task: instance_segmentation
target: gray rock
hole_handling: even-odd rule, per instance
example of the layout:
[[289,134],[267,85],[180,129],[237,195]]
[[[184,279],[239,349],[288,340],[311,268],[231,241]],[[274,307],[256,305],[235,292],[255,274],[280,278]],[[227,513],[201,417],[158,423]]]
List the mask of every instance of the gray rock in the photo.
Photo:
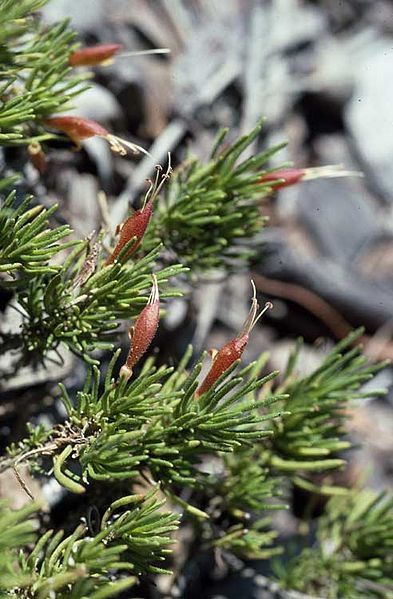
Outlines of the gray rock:
[[354,326],[364,325],[372,329],[378,328],[391,318],[393,311],[393,285],[387,281],[381,281],[367,277],[353,271],[346,266],[336,263],[331,259],[319,257],[306,258],[292,248],[282,239],[272,239],[267,247],[267,253],[260,268],[266,277],[297,284],[315,293],[333,306]]
[[115,96],[106,88],[94,82],[90,82],[90,88],[79,95],[75,97],[73,101],[73,108],[66,114],[72,114],[87,118],[92,119],[104,124],[109,121],[120,118],[121,114],[121,108]]
[[393,105],[391,91],[391,82],[393,78],[393,42],[387,38],[369,47],[368,57],[353,63],[355,75],[355,90],[351,101],[346,110],[346,121],[350,132],[356,144],[358,152],[375,179],[376,184],[386,200],[393,201],[393,172],[391,167],[393,159]]
[[68,207],[70,215],[70,222],[74,230],[76,230],[81,237],[85,237],[92,233],[93,230],[97,230],[99,225],[100,219],[99,208],[97,199],[98,189],[96,178],[91,175],[77,173],[70,171],[67,183],[68,191]]
[[366,196],[366,192],[360,181],[341,178],[306,182],[299,189],[299,195],[297,203],[299,220],[306,227],[316,243],[321,254],[342,264],[352,264],[365,249],[372,243],[378,240],[382,233],[382,229],[375,216],[375,208]]
[[79,31],[95,31],[106,21],[108,14],[108,0],[85,0],[82,2],[75,2],[75,0],[52,0],[43,7],[42,14],[45,21],[52,23],[69,17],[73,26]]

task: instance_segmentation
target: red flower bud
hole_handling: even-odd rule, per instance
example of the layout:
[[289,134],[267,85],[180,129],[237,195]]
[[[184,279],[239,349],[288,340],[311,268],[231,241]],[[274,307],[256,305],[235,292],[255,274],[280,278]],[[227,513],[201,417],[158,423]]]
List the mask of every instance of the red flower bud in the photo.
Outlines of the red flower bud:
[[147,350],[151,343],[156,333],[158,327],[160,307],[159,294],[158,286],[156,276],[153,274],[153,284],[151,293],[147,304],[137,318],[134,326],[129,329],[129,337],[131,341],[131,347],[125,363],[120,370],[120,376],[124,377],[128,380],[132,374],[134,366],[141,358]]
[[125,259],[131,256],[139,246],[141,242],[151,218],[153,209],[153,201],[150,200],[143,208],[135,212],[121,225],[119,227],[119,239],[112,253],[107,259],[105,264],[108,265],[112,264],[117,258],[123,248],[131,239],[135,238],[135,242],[123,258]]
[[103,44],[95,46],[80,48],[69,55],[69,65],[73,67],[84,66],[94,66],[109,63],[111,58],[123,47],[121,44]]
[[275,184],[274,185],[274,189],[278,189],[292,185],[297,183],[303,179],[305,173],[305,169],[288,168],[264,174],[259,180],[260,183],[274,182],[280,180],[284,180]]
[[44,124],[52,128],[60,131],[66,134],[76,145],[79,149],[81,141],[94,137],[100,137],[108,141],[113,151],[123,156],[127,154],[127,149],[136,154],[142,152],[148,155],[150,154],[143,148],[114,135],[109,132],[96,121],[76,116],[59,116],[45,119]]
[[161,175],[163,168],[159,165],[156,166],[156,176],[154,182],[150,181],[149,189],[146,194],[142,208],[133,213],[123,224],[118,226],[119,239],[112,253],[106,261],[106,265],[112,264],[117,258],[126,244],[135,238],[135,241],[126,253],[124,259],[130,257],[140,245],[149,223],[153,212],[153,207],[154,201],[166,180],[170,177],[171,167],[170,154],[168,154],[168,166],[166,172]]
[[240,359],[249,341],[249,334],[263,314],[269,309],[273,308],[272,302],[267,302],[263,310],[258,315],[259,306],[256,297],[256,291],[254,283],[252,282],[254,294],[253,295],[251,309],[240,333],[225,345],[217,352],[213,352],[213,362],[211,367],[205,378],[197,390],[196,395],[197,399],[201,395],[209,390],[220,377],[236,360]]
[[263,174],[258,181],[261,183],[268,183],[272,182],[274,189],[279,189],[296,184],[301,181],[319,178],[329,178],[345,176],[362,176],[362,174],[358,172],[348,171],[344,170],[340,165],[327,165],[327,166],[311,168],[287,168]]

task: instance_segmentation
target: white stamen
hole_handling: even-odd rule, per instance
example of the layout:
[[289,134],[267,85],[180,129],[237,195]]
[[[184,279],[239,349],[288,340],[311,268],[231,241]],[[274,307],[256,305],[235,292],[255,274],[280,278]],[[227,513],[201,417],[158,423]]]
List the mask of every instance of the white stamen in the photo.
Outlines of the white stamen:
[[167,179],[169,179],[172,171],[171,164],[171,156],[169,151],[168,154],[168,164],[166,172],[162,175],[162,169],[161,165],[156,165],[156,176],[153,184],[152,180],[148,179],[149,187],[145,195],[142,209],[146,206],[147,201],[154,201],[158,195]]
[[357,176],[362,177],[365,175],[358,171],[352,171],[344,169],[343,165],[326,165],[324,166],[304,169],[304,174],[301,180],[311,180],[317,178],[333,178],[338,177]]
[[125,148],[129,149],[133,154],[137,154],[142,153],[148,156],[152,156],[149,152],[142,147],[112,134],[107,134],[109,135],[103,136],[109,143],[113,152],[118,153],[122,156],[126,156],[127,152]]
[[255,284],[253,280],[251,280],[251,284],[253,289],[253,294],[251,307],[249,313],[245,322],[243,326],[241,334],[249,334],[256,324],[260,319],[268,310],[273,308],[273,305],[270,301],[266,302],[264,307],[257,316],[259,305],[257,301],[256,292],[256,288]]
[[143,50],[137,51],[132,51],[119,53],[116,57],[117,58],[121,58],[138,56],[151,55],[157,55],[168,54],[172,51],[168,48],[160,48],[158,49]]
[[156,275],[153,272],[152,277],[153,283],[150,295],[148,301],[148,305],[150,305],[158,301],[159,300],[159,296],[158,283]]

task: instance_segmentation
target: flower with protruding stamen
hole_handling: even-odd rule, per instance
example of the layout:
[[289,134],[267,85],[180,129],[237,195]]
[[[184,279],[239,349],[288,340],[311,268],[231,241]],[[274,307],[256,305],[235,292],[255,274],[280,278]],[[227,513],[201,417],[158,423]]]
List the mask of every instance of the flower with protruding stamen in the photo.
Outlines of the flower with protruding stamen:
[[113,152],[125,156],[128,149],[134,154],[145,153],[143,154],[150,155],[145,149],[138,145],[116,136],[108,131],[98,123],[96,121],[76,116],[58,116],[45,119],[43,123],[49,127],[65,133],[76,145],[79,149],[81,141],[94,137],[99,137],[108,141]]
[[227,371],[236,361],[240,359],[248,343],[250,333],[258,321],[266,311],[273,307],[272,302],[267,302],[258,315],[259,306],[256,297],[256,290],[254,282],[252,280],[253,293],[252,304],[249,313],[240,333],[225,345],[218,351],[214,350],[210,352],[214,360],[209,371],[197,390],[195,394],[197,398],[201,395],[209,390],[213,386],[223,373]]
[[170,177],[171,171],[171,162],[170,153],[168,153],[168,166],[166,172],[162,174],[162,167],[159,165],[156,166],[156,175],[155,180],[149,180],[149,187],[144,199],[142,208],[136,211],[130,216],[118,227],[119,237],[118,241],[113,251],[106,261],[106,265],[112,264],[116,260],[127,243],[134,239],[134,242],[127,251],[124,259],[130,257],[137,249],[141,243],[152,216],[154,202],[166,180]]
[[326,165],[326,166],[310,168],[285,168],[263,174],[258,181],[261,183],[272,183],[272,187],[275,189],[280,189],[289,186],[291,186],[299,182],[309,180],[320,178],[331,178],[347,176],[362,176],[362,173],[355,171],[347,171],[340,165]]
[[121,44],[100,44],[93,46],[80,48],[71,53],[69,57],[69,65],[73,67],[90,66],[104,66],[112,63],[115,57],[121,58],[145,56],[150,55],[166,54],[170,53],[170,48],[160,48],[154,49],[119,52],[123,47]]

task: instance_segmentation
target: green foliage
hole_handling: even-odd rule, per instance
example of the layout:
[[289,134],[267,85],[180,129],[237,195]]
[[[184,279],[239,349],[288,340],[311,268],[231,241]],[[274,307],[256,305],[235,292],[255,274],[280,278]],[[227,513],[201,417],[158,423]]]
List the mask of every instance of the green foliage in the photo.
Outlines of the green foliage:
[[[268,516],[254,517],[272,510],[286,508],[279,498],[286,483],[281,478],[287,471],[297,484],[308,485],[303,472],[310,470],[326,471],[342,465],[343,461],[322,456],[316,461],[300,459],[285,460],[280,452],[285,422],[290,418],[291,397],[280,393],[271,394],[269,390],[277,372],[263,377],[258,374],[266,361],[266,356],[236,372],[237,363],[227,370],[210,390],[196,400],[195,395],[204,354],[189,373],[187,368],[191,353],[189,349],[178,368],[158,367],[149,358],[138,376],[128,381],[112,376],[120,352],[115,352],[104,379],[96,365],[92,368],[83,389],[73,400],[62,386],[62,399],[68,415],[66,422],[47,431],[31,427],[29,438],[10,449],[9,457],[0,462],[0,470],[25,461],[42,472],[41,456],[52,454],[55,478],[71,492],[84,493],[89,480],[108,482],[125,479],[136,482],[148,472],[148,479],[159,481],[163,492],[171,502],[178,503],[192,519],[203,519],[204,543],[230,550],[247,557],[270,557],[282,550],[273,544],[276,535]],[[368,367],[363,359],[357,360],[352,349],[341,355],[354,340],[353,335],[337,348],[313,374],[295,381],[289,368],[287,372],[289,382],[282,384],[280,389],[301,388],[308,402],[311,383],[317,375],[327,381],[333,380],[323,376],[324,371],[335,372],[335,382],[342,376],[340,402],[335,395],[330,395],[329,409],[341,414],[343,400],[348,401],[352,391],[359,398],[358,386],[379,368]],[[316,405],[305,403],[308,408],[294,413],[303,416],[298,422],[298,430],[303,431],[303,419],[311,419],[316,434],[318,424],[312,420]],[[216,455],[214,473],[203,470],[204,457],[208,454]],[[345,431],[342,427],[335,429],[335,440],[338,444]],[[178,493],[186,487],[191,490],[186,503]],[[324,393],[316,393],[320,404],[331,390],[328,386]],[[275,412],[269,409],[275,403]]]
[[223,456],[223,467],[219,470],[216,464],[215,471],[204,484],[205,490],[210,499],[208,511],[214,519],[214,536],[211,541],[213,546],[229,550],[242,557],[254,559],[267,559],[282,552],[281,546],[274,545],[278,533],[272,528],[271,516],[260,516],[273,510],[281,510],[289,507],[276,499],[282,495],[281,482],[264,464],[254,443],[254,448],[244,447]]
[[266,559],[281,553],[282,549],[279,547],[273,547],[272,544],[278,536],[276,531],[269,529],[270,519],[266,518],[262,518],[247,526],[241,523],[232,526],[218,539],[213,542],[213,546],[232,551],[238,555],[250,559]]
[[[56,205],[48,209],[39,205],[29,209],[30,198],[26,198],[19,206],[15,207],[15,194],[9,194],[0,209],[0,271],[12,275],[1,284],[16,290],[16,308],[23,314],[21,332],[17,334],[2,331],[2,352],[19,349],[20,355],[15,364],[16,369],[24,363],[43,361],[50,350],[55,350],[62,344],[92,364],[92,350],[112,348],[114,333],[122,319],[129,320],[136,317],[147,300],[151,285],[151,272],[159,259],[160,245],[145,255],[126,262],[122,259],[107,267],[100,258],[101,246],[100,240],[91,246],[89,240],[58,243],[72,232],[67,224],[51,230],[47,226],[47,220],[56,209]],[[181,265],[171,265],[156,272],[162,298],[180,295],[176,289],[165,288],[168,279],[186,271]],[[73,250],[60,265],[53,263],[53,257],[61,251],[67,250],[72,245]]]
[[36,527],[32,518],[37,509],[36,505],[32,503],[18,510],[11,510],[3,500],[0,504],[0,591],[8,589],[18,583],[28,581],[28,577],[22,576],[18,571],[15,564],[16,556],[16,550],[34,541],[35,537],[34,531]]
[[[185,369],[190,356],[189,350],[178,369],[156,367],[150,358],[146,363],[142,371],[135,380],[114,379],[111,373],[119,353],[115,354],[104,381],[100,380],[98,368],[94,367],[83,389],[73,402],[63,386],[63,401],[68,413],[68,422],[53,428],[46,437],[42,430],[31,429],[30,438],[12,449],[8,458],[0,464],[0,468],[25,460],[38,469],[42,455],[53,454],[55,478],[71,492],[83,493],[89,479],[106,482],[122,479],[138,480],[147,471],[151,480],[159,480],[163,493],[172,501],[179,504],[193,518],[210,519],[207,513],[177,496],[178,490],[187,486],[197,495],[204,494],[208,504],[221,495],[220,512],[232,514],[231,519],[244,521],[244,508],[275,509],[282,506],[267,503],[271,496],[278,493],[276,482],[266,480],[264,489],[258,486],[267,475],[267,471],[260,466],[249,471],[253,476],[257,471],[258,477],[244,489],[237,487],[243,464],[247,461],[246,452],[236,465],[236,451],[247,451],[256,442],[271,437],[272,431],[265,425],[278,414],[270,412],[269,406],[281,398],[274,396],[257,399],[251,397],[274,377],[276,373],[260,378],[250,377],[254,364],[241,369],[234,377],[233,368],[225,373],[212,389],[197,400],[194,395],[204,355],[189,374]],[[241,521],[228,531],[217,525],[213,517],[211,524],[206,523],[208,533],[206,538],[213,545],[229,547],[243,555],[264,555],[277,553],[277,548],[270,547],[275,533],[266,529],[268,521],[249,523],[245,527]],[[232,474],[226,479],[212,477],[202,467],[204,455],[214,452],[220,460],[222,470],[232,468]],[[233,457],[230,467],[226,455]],[[33,438],[38,441],[35,451]]]
[[0,73],[3,82],[0,87],[0,145],[23,145],[56,137],[41,128],[40,121],[44,118],[70,107],[70,100],[85,89],[80,85],[81,77],[74,74],[68,65],[68,60],[75,34],[69,29],[67,21],[48,27],[43,26],[30,14],[44,5],[47,0],[0,0]]
[[[323,472],[343,466],[346,462],[337,455],[352,445],[346,437],[346,411],[353,400],[369,396],[361,391],[362,385],[373,377],[386,363],[368,364],[367,359],[362,353],[359,346],[351,347],[363,332],[360,328],[338,344],[316,370],[307,376],[298,378],[294,373],[300,344],[290,358],[284,380],[278,391],[288,394],[281,404],[282,409],[291,412],[275,423],[275,432],[272,442],[272,455],[270,464],[280,471],[295,475],[295,479],[298,484],[304,482],[303,477],[296,475],[306,472],[319,471]],[[372,395],[376,396],[386,392],[374,390]]]
[[[31,520],[22,521],[37,509],[33,504],[19,511],[0,513],[0,543],[7,552],[1,558],[6,566],[7,557],[11,568],[11,576],[3,569],[0,578],[0,590],[7,591],[6,596],[44,599],[48,597],[81,599],[85,597],[95,599],[116,596],[120,591],[131,587],[136,581],[134,574],[166,572],[159,564],[165,561],[170,551],[167,547],[173,542],[168,535],[178,527],[176,515],[160,511],[164,501],[159,501],[154,490],[146,495],[130,495],[113,502],[103,516],[99,532],[92,534],[85,523],[81,523],[69,536],[64,537],[64,531],[47,530],[37,541],[32,551],[26,551],[26,545],[34,539]],[[16,565],[16,554],[12,555],[11,550],[20,549]]]
[[[87,380],[84,390],[78,394],[75,407],[63,388],[63,400],[69,415],[70,424],[66,429],[74,431],[74,441],[84,476],[97,480],[110,480],[136,477],[147,467],[153,477],[159,479],[163,487],[178,484],[196,486],[203,476],[196,467],[205,452],[232,452],[238,447],[250,445],[254,440],[266,438],[272,434],[272,430],[266,430],[264,424],[275,415],[268,412],[262,415],[257,412],[260,408],[269,406],[279,398],[273,396],[257,401],[244,399],[249,391],[261,387],[276,374],[256,380],[247,380],[248,367],[239,372],[235,378],[229,371],[203,398],[196,400],[194,395],[201,366],[201,359],[190,374],[162,366],[158,368],[149,359],[137,378],[128,382],[123,379],[112,379],[111,366],[105,378],[104,387],[100,387],[99,370],[94,368],[93,380]],[[55,472],[60,483],[73,487],[75,482],[80,486],[83,480],[67,480],[67,462],[71,452],[66,446],[56,463]]]
[[393,499],[384,493],[377,495],[371,491],[361,491],[355,490],[344,497],[336,497],[330,500],[325,514],[319,521],[317,533],[317,544],[312,548],[307,548],[298,556],[292,559],[289,564],[277,564],[276,568],[281,584],[286,588],[295,589],[313,595],[335,599],[346,597],[353,599],[365,597],[391,597],[393,589]]
[[[31,16],[31,13],[43,7],[47,2],[47,0],[21,0],[16,3],[12,0],[2,0],[0,7],[0,22],[4,28],[9,27],[13,31],[14,26],[23,26],[24,22],[15,24],[14,22],[25,18]],[[6,37],[12,34],[7,30],[2,34]]]
[[13,275],[17,273],[32,277],[39,274],[48,273],[57,273],[60,269],[60,265],[50,265],[49,261],[61,250],[66,248],[69,244],[60,245],[58,242],[71,233],[71,229],[67,224],[52,230],[48,228],[48,220],[57,208],[57,204],[48,209],[41,205],[29,208],[32,197],[25,198],[18,206],[16,200],[16,192],[11,192],[0,207],[0,272],[5,272]]
[[[158,247],[140,260],[106,266],[99,266],[96,273],[79,287],[77,278],[85,260],[86,243],[82,242],[76,250],[68,258],[57,275],[37,277],[32,284],[18,294],[19,304],[26,316],[22,325],[21,338],[25,355],[30,353],[31,358],[44,356],[51,349],[56,349],[60,342],[90,363],[94,363],[90,355],[93,350],[112,348],[114,333],[122,319],[131,319],[136,317],[147,301],[151,286],[151,272],[158,256]],[[180,274],[183,270],[180,264],[156,271],[158,284],[165,284],[170,277]],[[177,296],[179,292],[174,289],[162,289],[161,298]],[[77,251],[83,251],[78,262]]]
[[[329,407],[329,420],[336,412],[341,417],[343,402],[353,392],[359,397],[358,386],[379,368],[368,367],[363,359],[356,359],[360,349],[341,354],[353,341],[353,335],[337,348],[313,374],[294,382],[288,369],[289,383],[280,387],[302,389],[306,408],[296,411],[298,404],[294,402],[294,412],[290,414],[291,396],[264,393],[262,388],[273,381],[276,373],[260,378],[257,374],[267,357],[236,372],[236,362],[211,389],[196,401],[195,394],[204,355],[189,374],[185,368],[190,357],[189,351],[178,368],[156,367],[151,359],[147,361],[138,377],[130,381],[113,378],[112,373],[119,352],[114,355],[104,381],[100,377],[100,370],[95,366],[74,403],[63,387],[63,401],[68,413],[68,422],[55,429],[46,438],[31,431],[43,448],[51,445],[54,456],[54,474],[60,483],[73,492],[84,493],[87,480],[108,481],[119,479],[137,480],[147,468],[152,479],[160,480],[164,493],[177,502],[177,488],[186,486],[199,493],[203,490],[206,506],[212,501],[221,514],[226,513],[239,522],[231,525],[220,537],[211,529],[211,542],[227,548],[233,539],[232,549],[246,555],[268,555],[266,546],[274,537],[274,531],[267,530],[268,519],[251,525],[247,522],[250,513],[283,508],[284,504],[271,501],[281,494],[281,481],[274,473],[289,471],[298,484],[304,470],[326,471],[342,465],[343,460],[327,458],[324,452],[317,461],[291,459],[288,466],[280,451],[285,423],[294,414],[301,414],[302,419],[298,421],[298,430],[302,431],[303,418],[312,423],[317,433],[317,424],[314,420],[315,403],[308,404],[310,384],[317,376],[326,381],[332,381],[323,373],[335,373],[334,379],[341,391],[338,399],[329,387],[316,395],[320,406],[325,400]],[[216,474],[204,473],[199,466],[205,453],[221,454],[221,465]],[[198,507],[179,501],[191,514],[206,516]],[[25,451],[27,462],[33,445],[31,441],[18,449]],[[335,429],[335,444],[339,443],[344,431],[342,427]],[[273,412],[268,409],[274,403],[280,407]],[[34,464],[41,454],[33,451]],[[349,446],[341,440],[340,449]],[[80,475],[76,466],[75,459],[79,463]],[[264,425],[271,422],[273,430]]]
[[255,449],[248,449],[239,450],[232,455],[225,456],[224,460],[225,466],[224,478],[221,482],[221,488],[216,489],[217,494],[222,497],[227,507],[237,513],[239,509],[257,511],[261,512],[265,510],[277,509],[283,509],[283,504],[272,504],[270,499],[274,496],[280,495],[280,483],[279,479],[273,476],[270,469],[264,466]]
[[186,265],[191,267],[194,274],[213,268],[237,269],[244,266],[255,253],[255,245],[252,241],[254,236],[260,232],[266,219],[260,212],[260,199],[273,191],[269,184],[261,184],[260,178],[268,159],[280,149],[284,144],[277,146],[237,163],[242,154],[260,135],[263,123],[262,119],[259,124],[248,134],[236,141],[226,149],[220,152],[221,145],[228,131],[224,130],[219,134],[209,162],[205,165],[195,158],[187,161],[175,172],[164,197],[157,204],[156,213],[149,235],[151,245],[159,238],[167,249]]

